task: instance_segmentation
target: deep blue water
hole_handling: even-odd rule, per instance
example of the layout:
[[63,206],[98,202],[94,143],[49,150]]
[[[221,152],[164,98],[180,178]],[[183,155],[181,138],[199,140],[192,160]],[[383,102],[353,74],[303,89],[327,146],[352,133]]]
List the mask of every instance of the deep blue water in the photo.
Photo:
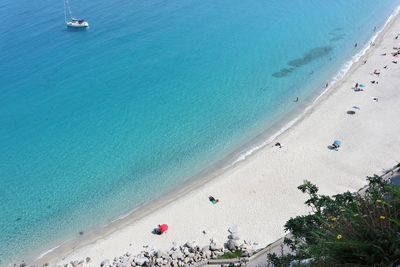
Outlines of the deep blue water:
[[[63,2],[46,0],[2,0],[0,7],[0,265],[49,248],[92,228],[103,225],[175,187],[235,150],[279,121],[296,108],[304,106],[323,86],[374,34],[374,26],[381,27],[400,0],[184,0],[114,0],[71,0],[73,15],[89,19],[90,29],[82,31],[67,30],[64,25]],[[301,100],[295,105],[293,101],[298,95]]]

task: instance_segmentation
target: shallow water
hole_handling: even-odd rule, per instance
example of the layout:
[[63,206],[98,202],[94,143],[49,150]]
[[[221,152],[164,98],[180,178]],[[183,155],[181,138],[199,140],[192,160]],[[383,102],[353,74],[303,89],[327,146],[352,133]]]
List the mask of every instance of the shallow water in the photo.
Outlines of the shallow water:
[[[87,17],[91,27],[84,31],[70,31],[63,26],[63,3],[46,0],[31,1],[23,0],[18,1],[4,0],[0,5],[0,188],[0,265],[49,248],[92,228],[103,225],[175,187],[251,140],[317,94],[346,61],[363,47],[374,34],[374,27],[381,27],[400,0],[342,0],[334,1],[274,0],[226,1],[197,0],[181,1],[71,0],[73,15]],[[297,96],[300,100],[298,105],[292,102]]]

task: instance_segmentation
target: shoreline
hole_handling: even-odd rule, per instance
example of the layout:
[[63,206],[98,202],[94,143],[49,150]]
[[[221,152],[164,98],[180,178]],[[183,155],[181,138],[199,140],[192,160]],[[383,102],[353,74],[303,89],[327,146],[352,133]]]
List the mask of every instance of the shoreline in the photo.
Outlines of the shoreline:
[[[70,255],[81,248],[94,244],[101,240],[122,229],[171,204],[176,202],[207,185],[211,182],[224,178],[223,175],[228,175],[243,165],[245,165],[260,153],[265,150],[271,150],[268,145],[279,137],[282,137],[293,131],[305,120],[319,108],[332,95],[346,82],[346,78],[350,76],[362,66],[361,61],[364,57],[368,58],[375,48],[368,45],[356,54],[348,62],[361,53],[357,60],[352,63],[344,74],[326,89],[319,93],[316,97],[300,114],[296,113],[298,116],[291,119],[276,133],[271,135],[269,130],[255,138],[225,158],[215,164],[210,168],[201,172],[178,188],[166,193],[165,196],[161,197],[118,218],[109,224],[84,235],[83,237],[68,241],[42,254],[35,262],[39,263],[50,262],[61,258],[61,255],[66,256]],[[387,20],[383,28],[370,39],[379,43],[395,21],[399,19],[399,6]],[[338,76],[345,64],[332,79],[333,80]],[[249,148],[247,151],[243,148]],[[281,227],[283,232],[283,224]]]

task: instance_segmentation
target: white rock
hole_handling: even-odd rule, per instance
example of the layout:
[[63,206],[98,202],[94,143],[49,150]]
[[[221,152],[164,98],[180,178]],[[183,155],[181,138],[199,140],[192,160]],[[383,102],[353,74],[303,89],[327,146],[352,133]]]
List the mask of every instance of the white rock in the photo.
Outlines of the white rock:
[[83,265],[84,261],[82,259],[81,261],[77,262],[79,261],[72,261],[70,262],[73,267],[81,267]]
[[212,254],[213,253],[209,250],[208,250],[204,252],[204,255],[207,257],[205,258],[210,258]]
[[244,243],[245,244],[241,244],[240,247],[241,249],[245,251],[249,251],[253,250],[252,246],[248,244]]
[[178,252],[174,252],[170,254],[171,258],[174,260],[176,260],[178,257]]
[[243,244],[244,244],[242,240],[234,240],[237,247],[239,247]]
[[209,246],[204,246],[201,248],[201,252],[202,250],[203,252],[209,250]]
[[190,242],[186,242],[184,246],[188,248],[192,249],[196,247],[196,242],[194,241]]
[[228,231],[231,233],[238,233],[238,226],[236,225],[231,225],[233,226],[229,227]]
[[221,251],[223,251],[223,246],[214,242],[215,243],[211,243],[210,246],[210,250],[213,251],[218,251],[216,250]]
[[129,258],[124,258],[119,266],[122,267],[127,267],[131,266],[131,260],[130,262]]
[[184,247],[182,252],[186,255],[189,255],[190,252],[188,247]]
[[100,265],[102,267],[110,267],[110,263],[108,259],[104,260],[100,263]]
[[164,259],[162,258],[157,258],[156,261],[157,264],[161,266],[164,262]]
[[148,261],[150,260],[145,257],[139,257],[135,259],[136,266],[137,265],[141,266],[143,265],[148,262],[150,262]]
[[158,249],[155,253],[155,257],[160,258],[162,257],[163,251],[159,250]]
[[216,250],[218,251],[214,251],[215,255],[217,256],[221,256],[225,253],[221,251]]
[[235,240],[231,239],[229,239],[227,243],[227,248],[232,251],[236,249],[236,247]]
[[186,257],[185,256],[183,253],[179,252],[177,257],[179,261],[180,260],[182,260]]
[[229,235],[228,238],[228,239],[239,240],[240,238],[238,234],[237,233],[233,233]]

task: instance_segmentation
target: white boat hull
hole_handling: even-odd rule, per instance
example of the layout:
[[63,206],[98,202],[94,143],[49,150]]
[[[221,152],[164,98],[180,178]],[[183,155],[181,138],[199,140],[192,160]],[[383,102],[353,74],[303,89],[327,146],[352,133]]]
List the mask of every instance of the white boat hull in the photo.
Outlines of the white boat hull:
[[89,26],[88,22],[86,21],[81,22],[77,21],[71,21],[66,23],[67,26],[73,28],[85,28]]

